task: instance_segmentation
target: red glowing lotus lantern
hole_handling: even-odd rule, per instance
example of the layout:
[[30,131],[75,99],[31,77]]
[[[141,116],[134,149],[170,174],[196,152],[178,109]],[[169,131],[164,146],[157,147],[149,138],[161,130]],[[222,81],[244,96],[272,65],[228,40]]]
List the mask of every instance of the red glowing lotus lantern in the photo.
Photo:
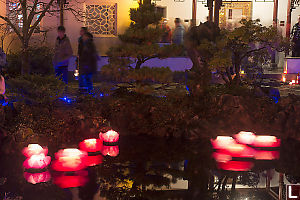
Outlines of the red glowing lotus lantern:
[[87,153],[78,149],[64,149],[59,151],[55,154],[56,160],[53,162],[52,167],[53,169],[57,171],[77,171],[86,168],[85,160],[87,156]]
[[245,145],[241,144],[231,144],[230,146],[226,146],[224,149],[220,150],[221,153],[229,155],[232,157],[247,158],[253,158],[254,156],[254,150],[251,148]]
[[258,160],[278,160],[280,157],[280,152],[278,151],[270,151],[260,150],[256,150],[254,156],[255,159]]
[[254,143],[252,142],[254,142],[256,137],[254,133],[250,132],[243,131],[239,132],[236,136],[235,134],[235,138],[238,143],[250,145]]
[[103,142],[99,139],[87,139],[83,141],[79,144],[79,148],[84,151],[89,152],[100,152],[102,148],[103,144]]
[[47,182],[51,179],[51,174],[47,171],[40,173],[32,173],[24,172],[24,177],[26,180],[28,182],[32,184],[36,184],[40,183]]
[[26,169],[43,169],[49,165],[51,161],[51,157],[50,156],[46,156],[43,154],[39,154],[41,155],[33,155],[25,160],[23,164],[23,165],[25,168]]
[[33,155],[37,155],[44,154],[46,156],[48,153],[48,149],[46,148],[41,147],[39,144],[29,144],[28,147],[25,147],[22,152],[26,157],[31,157]]
[[212,155],[213,158],[218,162],[227,162],[233,159],[232,158],[230,155],[217,152],[214,152]]
[[64,175],[58,176],[53,178],[53,183],[57,185],[61,188],[70,188],[84,186],[88,181],[87,173],[86,171],[82,171],[79,173],[77,173],[73,175]]
[[258,137],[257,135],[253,143],[254,148],[255,147],[262,148],[275,148],[280,147],[280,139],[278,139],[274,136],[260,135]]
[[221,162],[217,163],[217,167],[220,169],[228,171],[248,171],[254,166],[252,162],[242,161],[230,161],[226,162]]
[[231,145],[236,144],[236,142],[232,137],[228,136],[216,136],[218,137],[214,140],[211,140],[212,145],[214,149],[223,149]]
[[98,155],[94,156],[88,156],[85,160],[85,161],[86,166],[90,166],[89,167],[98,165],[102,163],[103,161],[103,156],[101,155]]
[[101,152],[103,156],[108,156],[115,157],[119,155],[119,147],[117,146],[103,146],[102,150]]
[[99,136],[100,139],[104,141],[102,142],[109,143],[114,143],[118,142],[119,138],[119,134],[115,131],[114,130],[110,130],[104,133],[100,133]]

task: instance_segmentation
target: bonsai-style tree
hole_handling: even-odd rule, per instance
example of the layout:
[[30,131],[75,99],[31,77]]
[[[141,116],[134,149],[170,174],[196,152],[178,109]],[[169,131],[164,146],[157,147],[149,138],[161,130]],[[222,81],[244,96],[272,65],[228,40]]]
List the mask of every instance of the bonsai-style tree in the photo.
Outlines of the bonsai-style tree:
[[274,27],[266,27],[261,25],[259,20],[241,20],[241,26],[236,28],[232,31],[223,30],[220,38],[216,42],[213,49],[211,47],[208,49],[213,55],[208,62],[211,70],[216,70],[220,74],[227,85],[237,85],[241,83],[241,74],[240,72],[242,68],[255,68],[264,64],[265,64],[271,60],[271,55],[272,51],[284,51],[288,43],[283,38]]
[[156,10],[155,4],[151,3],[151,0],[144,0],[139,2],[139,8],[130,8],[130,18],[132,22],[129,27],[124,34],[119,35],[119,37],[121,44],[115,47],[112,47],[107,53],[110,58],[110,64],[115,65],[119,65],[137,69],[140,69],[142,64],[148,60],[158,57],[162,58],[170,56],[175,50],[179,50],[173,45],[161,47],[157,44],[161,38],[163,31],[160,27],[159,24],[163,16],[158,12]]

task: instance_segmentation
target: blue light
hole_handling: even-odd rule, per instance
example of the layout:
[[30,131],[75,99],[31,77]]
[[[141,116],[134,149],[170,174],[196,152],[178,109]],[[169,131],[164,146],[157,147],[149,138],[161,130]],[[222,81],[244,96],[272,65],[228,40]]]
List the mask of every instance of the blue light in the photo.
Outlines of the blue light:
[[100,93],[100,97],[103,97],[105,95],[102,93]]
[[58,98],[65,102],[69,104],[75,101],[76,100],[74,100],[70,98],[65,96],[66,97]]

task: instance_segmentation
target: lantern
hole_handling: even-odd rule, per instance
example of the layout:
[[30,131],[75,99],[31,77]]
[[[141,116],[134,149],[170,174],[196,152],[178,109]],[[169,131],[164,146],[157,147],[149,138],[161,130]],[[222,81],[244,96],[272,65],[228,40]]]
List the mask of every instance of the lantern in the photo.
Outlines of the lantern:
[[216,136],[218,137],[215,140],[211,140],[212,145],[214,149],[222,149],[226,148],[226,147],[231,145],[236,144],[236,142],[232,137],[228,136]]
[[221,153],[229,155],[232,157],[243,158],[253,158],[254,156],[254,150],[251,148],[245,145],[241,144],[232,144],[230,145],[225,147],[224,149],[220,150]]
[[80,173],[78,173],[71,175],[63,175],[57,176],[53,178],[53,183],[57,185],[61,188],[70,188],[84,186],[88,181],[88,172],[86,171],[80,171]]
[[254,148],[255,147],[262,148],[275,148],[280,147],[280,139],[278,139],[274,136],[260,135],[258,137],[257,135],[253,143]]
[[102,163],[103,161],[103,156],[101,155],[98,155],[94,156],[88,156],[85,160],[85,161],[86,166],[90,166],[89,167],[98,165]]
[[256,150],[254,156],[255,159],[258,160],[278,160],[280,157],[280,152],[278,151],[268,151],[260,150]]
[[43,169],[49,165],[51,161],[51,157],[50,156],[46,156],[43,154],[39,154],[41,155],[33,155],[25,160],[23,164],[23,165],[25,168],[26,169]]
[[217,167],[220,169],[228,171],[248,171],[255,165],[251,162],[245,161],[230,161],[226,162],[221,162],[217,163]]
[[46,172],[38,173],[32,173],[24,172],[24,177],[26,180],[28,182],[32,184],[36,184],[40,183],[47,182],[51,179],[51,173],[50,175],[49,171],[44,171]]
[[119,138],[119,134],[115,131],[114,130],[110,130],[104,133],[101,133],[100,131],[99,137],[102,141],[103,139],[103,142],[108,143],[114,143],[118,142]]
[[85,162],[86,156],[87,158],[87,153],[78,149],[65,149],[58,151],[55,155],[56,159],[53,163],[52,166],[53,169],[57,171],[77,171],[86,168]]
[[102,148],[103,142],[99,139],[87,139],[83,141],[79,144],[79,148],[83,151],[94,153],[96,152],[100,152]]
[[240,131],[242,132],[239,132],[236,136],[235,134],[235,138],[238,143],[250,145],[250,144],[254,144],[252,143],[254,142],[256,137],[254,133],[250,132]]
[[217,152],[214,152],[212,155],[213,158],[218,162],[227,162],[233,159],[232,158],[230,155]]
[[108,156],[115,157],[119,155],[119,146],[103,146],[102,150],[101,152],[103,156]]
[[48,149],[46,148],[41,147],[39,144],[29,144],[28,146],[23,149],[22,153],[27,157],[31,157],[33,155],[37,155],[44,154],[46,156],[48,153]]

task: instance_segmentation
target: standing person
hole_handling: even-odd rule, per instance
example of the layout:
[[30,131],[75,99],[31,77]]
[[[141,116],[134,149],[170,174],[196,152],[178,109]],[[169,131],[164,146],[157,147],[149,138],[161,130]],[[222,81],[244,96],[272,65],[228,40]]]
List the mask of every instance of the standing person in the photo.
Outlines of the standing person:
[[300,57],[300,14],[298,17],[298,22],[293,26],[292,33],[293,50],[292,55],[294,57]]
[[83,46],[83,38],[82,38],[84,34],[88,32],[88,31],[87,27],[81,27],[80,32],[80,37],[78,39],[78,55],[77,53],[78,57],[81,53]]
[[168,24],[167,23],[167,19],[163,19],[161,23],[161,28],[163,32],[160,43],[171,43],[171,30]]
[[63,26],[59,26],[57,30],[58,36],[56,40],[55,46],[55,50],[54,54],[53,63],[55,68],[55,72],[56,76],[61,78],[67,85],[68,82],[68,69],[69,59],[72,57],[73,53],[73,52],[69,38],[67,37],[65,33],[65,29]]
[[7,62],[6,59],[6,55],[3,50],[4,49],[0,48],[0,72],[2,68],[4,68]]
[[93,36],[91,33],[87,32],[82,36],[83,41],[82,45],[83,43],[82,49],[79,56],[79,87],[80,91],[85,92],[91,92],[93,89],[92,77],[95,72],[96,74],[97,68],[97,53],[95,45],[93,40]]
[[175,22],[175,27],[174,31],[172,35],[172,43],[180,45],[183,44],[184,40],[182,39],[184,39],[185,29],[183,25],[181,24],[181,20],[180,18],[176,18],[174,22]]

